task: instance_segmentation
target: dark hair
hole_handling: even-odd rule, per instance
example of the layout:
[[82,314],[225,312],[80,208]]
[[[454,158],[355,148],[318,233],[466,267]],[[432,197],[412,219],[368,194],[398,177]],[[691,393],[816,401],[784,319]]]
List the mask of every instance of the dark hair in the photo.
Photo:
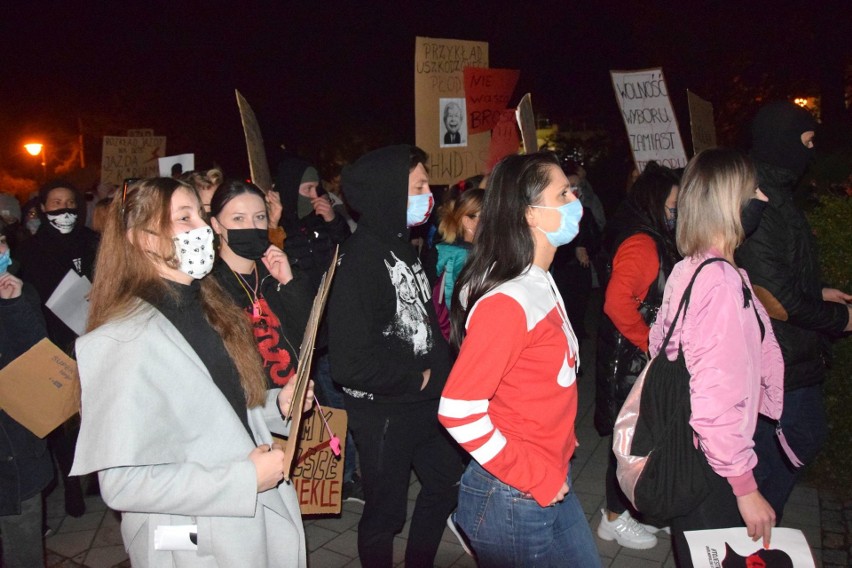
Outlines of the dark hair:
[[646,215],[651,224],[659,233],[664,235],[671,232],[666,225],[666,202],[673,186],[680,185],[680,177],[671,169],[652,161],[648,163],[641,175],[636,179],[631,188],[628,198],[636,208]]
[[[526,216],[528,207],[539,202],[541,193],[550,182],[549,166],[561,166],[555,155],[547,152],[525,155],[511,155],[500,161],[493,170],[486,189],[479,220],[477,235],[468,259],[457,280],[451,304],[451,343],[458,349],[465,334],[465,323],[470,310],[481,297],[496,287],[520,275],[533,261],[535,249],[534,241]],[[461,290],[468,294],[465,302],[458,301]]]
[[426,152],[420,148],[416,146],[410,146],[409,157],[409,174],[416,168],[418,164],[423,164],[424,168],[428,169],[428,156]]
[[224,207],[234,198],[240,195],[248,193],[256,195],[265,201],[265,193],[255,185],[238,180],[225,180],[216,190],[210,202],[210,216],[217,217]]

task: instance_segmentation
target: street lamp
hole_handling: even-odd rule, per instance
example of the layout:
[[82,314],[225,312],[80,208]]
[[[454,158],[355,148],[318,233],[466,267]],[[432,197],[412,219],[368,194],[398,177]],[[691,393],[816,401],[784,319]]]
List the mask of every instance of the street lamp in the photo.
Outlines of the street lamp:
[[44,144],[38,143],[29,143],[24,145],[24,147],[29,154],[35,156],[41,155],[41,164],[43,168],[44,179],[47,179],[46,167],[45,148]]

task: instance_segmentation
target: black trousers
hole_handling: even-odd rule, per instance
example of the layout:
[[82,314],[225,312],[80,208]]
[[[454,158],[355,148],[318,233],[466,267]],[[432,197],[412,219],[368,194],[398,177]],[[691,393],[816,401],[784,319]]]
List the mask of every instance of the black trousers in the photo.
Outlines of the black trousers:
[[693,530],[702,530],[744,526],[732,488],[725,478],[713,473],[711,483],[711,491],[701,504],[687,515],[674,518],[671,523],[672,543],[678,568],[691,568],[693,564],[686,539],[683,532]]
[[373,403],[348,404],[350,425],[358,449],[365,500],[364,510],[358,528],[358,547],[361,564],[366,568],[388,568],[393,566],[393,539],[402,529],[406,519],[411,468],[417,474],[422,487],[417,497],[409,531],[405,560],[407,567],[432,566],[449,514],[456,508],[460,478],[463,470],[461,449],[453,442],[437,420],[438,400],[402,405],[388,405]]

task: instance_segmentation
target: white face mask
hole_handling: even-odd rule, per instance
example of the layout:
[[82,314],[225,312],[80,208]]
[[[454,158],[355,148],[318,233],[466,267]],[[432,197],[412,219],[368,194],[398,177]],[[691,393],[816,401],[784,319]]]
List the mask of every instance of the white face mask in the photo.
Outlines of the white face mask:
[[50,212],[45,212],[46,217],[51,225],[62,234],[69,234],[75,227],[78,216],[75,209],[61,209]]
[[200,279],[207,275],[212,269],[214,259],[213,230],[206,225],[177,235],[173,238],[178,259],[180,263],[179,270],[195,279]]

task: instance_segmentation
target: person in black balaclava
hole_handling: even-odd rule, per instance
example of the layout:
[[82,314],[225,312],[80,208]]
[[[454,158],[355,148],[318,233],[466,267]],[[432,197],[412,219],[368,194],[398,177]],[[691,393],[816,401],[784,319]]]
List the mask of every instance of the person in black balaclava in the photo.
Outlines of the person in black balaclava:
[[[807,110],[785,100],[765,105],[758,113],[752,125],[752,156],[757,170],[759,187],[770,201],[764,207],[752,200],[743,211],[743,223],[747,238],[736,252],[736,263],[747,270],[756,293],[772,319],[773,329],[781,348],[785,366],[785,390],[783,414],[780,421],[787,441],[798,458],[806,464],[812,462],[820,450],[827,433],[822,391],[825,369],[824,353],[828,348],[828,337],[852,330],[852,295],[830,288],[823,288],[815,239],[804,214],[793,202],[793,189],[812,159],[817,122]],[[785,458],[774,434],[774,425],[761,416],[755,435],[755,449],[759,461],[754,471],[759,490],[773,507],[780,523],[784,506],[796,481],[797,473]]]
[[[47,329],[48,338],[62,350],[71,353],[77,334],[62,322],[45,304],[67,273],[71,271],[92,280],[94,264],[98,242],[97,234],[85,226],[85,202],[81,193],[69,182],[62,180],[52,180],[40,188],[39,193],[41,223],[35,235],[20,245],[21,279],[31,284],[38,292]],[[56,458],[64,482],[66,511],[73,516],[79,516],[86,512],[79,478],[69,476],[78,429],[67,425],[59,428],[49,435],[48,442]]]
[[358,448],[366,504],[358,527],[358,549],[362,567],[393,567],[393,541],[405,524],[411,468],[415,470],[422,486],[412,516],[405,558],[406,567],[432,566],[449,515],[456,508],[459,480],[463,469],[460,451],[449,439],[437,420],[438,403],[450,369],[449,347],[440,330],[431,297],[431,286],[410,240],[410,228],[426,223],[434,203],[425,166],[427,155],[417,147],[401,145],[386,147],[370,152],[342,170],[342,185],[352,207],[361,214],[357,230],[343,246],[328,305],[329,352],[334,379],[344,387],[351,428]]

